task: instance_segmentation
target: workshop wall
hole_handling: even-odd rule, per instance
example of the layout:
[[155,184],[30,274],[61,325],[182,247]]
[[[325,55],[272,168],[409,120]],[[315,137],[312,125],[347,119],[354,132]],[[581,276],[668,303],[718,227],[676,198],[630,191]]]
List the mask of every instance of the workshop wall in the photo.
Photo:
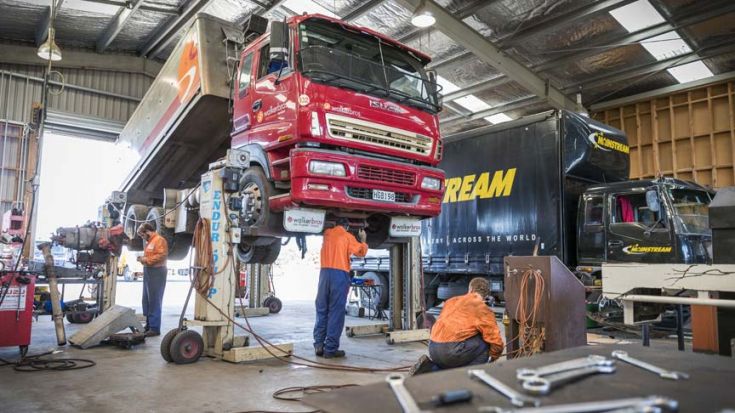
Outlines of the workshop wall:
[[594,113],[593,117],[625,132],[629,138],[631,162],[631,178],[636,179],[652,178],[661,174],[695,182],[716,188],[735,185],[735,81],[731,80],[692,89]]

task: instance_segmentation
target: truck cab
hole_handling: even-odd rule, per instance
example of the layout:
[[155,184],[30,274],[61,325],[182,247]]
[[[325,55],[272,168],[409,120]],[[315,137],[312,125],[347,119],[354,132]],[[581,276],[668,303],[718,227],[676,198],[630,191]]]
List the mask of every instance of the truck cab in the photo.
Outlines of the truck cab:
[[690,264],[711,262],[711,247],[712,237],[708,222],[708,206],[715,192],[694,183],[671,178],[662,178],[653,180],[627,181],[589,187],[579,199],[577,256],[578,270],[596,274],[602,262],[669,263],[681,263]]
[[252,168],[244,173],[242,189],[244,209],[248,215],[243,230],[245,252],[249,241],[263,243],[263,236],[286,236],[290,232],[321,232],[321,228],[298,224],[308,217],[324,222],[342,216],[349,218],[355,226],[366,227],[371,246],[378,247],[392,235],[388,228],[395,228],[394,216],[414,218],[419,230],[418,219],[435,216],[440,212],[444,173],[435,168],[442,156],[437,113],[441,110],[437,86],[432,75],[424,69],[430,57],[368,29],[352,26],[322,15],[305,15],[291,18],[288,22],[271,22],[271,31],[251,42],[241,53],[233,104],[232,148],[248,150]]

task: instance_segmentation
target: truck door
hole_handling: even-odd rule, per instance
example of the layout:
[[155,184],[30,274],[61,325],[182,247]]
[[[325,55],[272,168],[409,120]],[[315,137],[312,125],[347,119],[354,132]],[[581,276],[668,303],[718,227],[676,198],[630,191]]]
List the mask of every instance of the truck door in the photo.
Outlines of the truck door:
[[581,265],[598,265],[605,261],[606,243],[604,220],[604,194],[588,194],[582,196],[580,208],[580,216],[578,220],[578,240],[577,244],[578,254],[578,263]]
[[636,262],[655,263],[670,262],[674,254],[669,221],[664,212],[664,208],[655,188],[650,189],[612,194],[608,195],[608,208],[609,230],[607,236],[607,261],[612,262]]
[[289,61],[283,61],[282,56],[277,55],[273,56],[270,52],[270,44],[265,43],[258,52],[256,79],[254,83],[251,107],[254,120],[252,129],[249,135],[249,143],[274,144],[290,140],[295,136],[296,112],[296,90],[295,77]]
[[233,141],[232,146],[236,148],[247,143],[245,135],[252,125],[251,103],[252,99],[251,83],[252,77],[252,69],[254,57],[254,53],[251,51],[244,55],[240,63],[237,86],[233,93],[235,94],[233,108]]

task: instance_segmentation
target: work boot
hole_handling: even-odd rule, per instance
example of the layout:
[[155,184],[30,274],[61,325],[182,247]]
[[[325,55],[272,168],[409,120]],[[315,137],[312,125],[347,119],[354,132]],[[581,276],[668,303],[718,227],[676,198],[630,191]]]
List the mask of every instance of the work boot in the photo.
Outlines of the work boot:
[[408,373],[409,376],[412,376],[427,373],[432,371],[433,367],[433,363],[430,358],[426,355],[422,355],[419,359],[410,369]]
[[150,329],[144,333],[144,336],[147,337],[151,337],[160,336],[160,332],[155,330]]
[[323,355],[324,358],[340,358],[345,357],[346,354],[345,351],[341,350],[336,350],[336,351],[332,353],[324,352]]
[[323,356],[324,352],[324,346],[322,345],[316,345],[314,346],[315,350],[315,355],[320,357]]

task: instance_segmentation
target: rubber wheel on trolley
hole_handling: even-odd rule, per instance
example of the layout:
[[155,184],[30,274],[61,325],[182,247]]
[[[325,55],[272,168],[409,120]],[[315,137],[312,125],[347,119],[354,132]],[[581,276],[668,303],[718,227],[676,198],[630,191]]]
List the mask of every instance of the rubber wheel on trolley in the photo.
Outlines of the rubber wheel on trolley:
[[191,330],[182,330],[172,339],[170,347],[170,355],[174,363],[179,364],[189,364],[197,361],[202,354],[204,347],[202,336],[198,332]]
[[84,324],[86,324],[92,321],[94,317],[94,313],[91,311],[83,311],[75,314],[75,323]]
[[264,306],[268,307],[269,311],[271,314],[275,314],[280,312],[283,306],[281,300],[274,296],[272,296],[267,298],[264,302]]
[[173,362],[171,355],[171,345],[172,341],[177,334],[181,331],[177,328],[171,330],[164,335],[161,341],[160,348],[161,355],[164,360],[168,362]]

